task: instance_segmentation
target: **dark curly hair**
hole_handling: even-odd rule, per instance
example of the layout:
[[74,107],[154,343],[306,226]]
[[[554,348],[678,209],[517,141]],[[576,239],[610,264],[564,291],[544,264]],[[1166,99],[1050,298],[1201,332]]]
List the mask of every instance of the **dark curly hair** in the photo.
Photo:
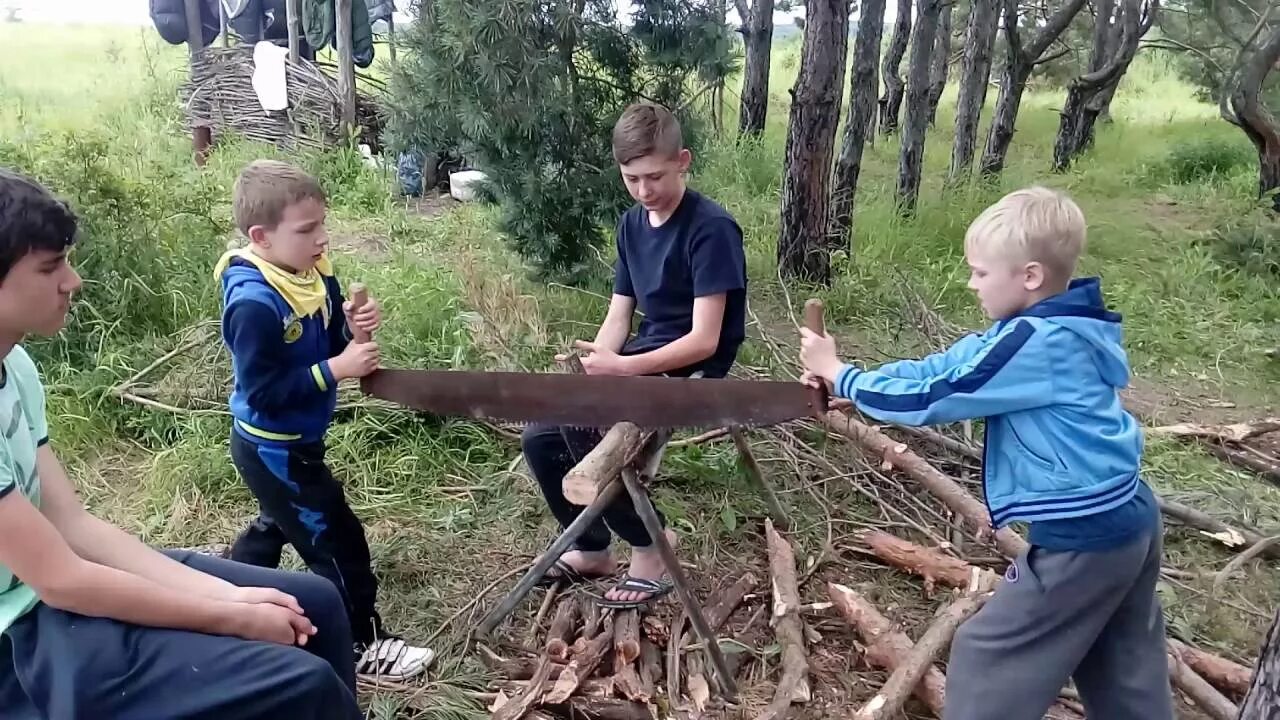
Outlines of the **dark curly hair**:
[[32,251],[40,250],[60,252],[73,245],[76,239],[78,219],[69,206],[55,197],[43,186],[31,179],[4,168],[0,168],[0,283],[4,279],[15,264]]

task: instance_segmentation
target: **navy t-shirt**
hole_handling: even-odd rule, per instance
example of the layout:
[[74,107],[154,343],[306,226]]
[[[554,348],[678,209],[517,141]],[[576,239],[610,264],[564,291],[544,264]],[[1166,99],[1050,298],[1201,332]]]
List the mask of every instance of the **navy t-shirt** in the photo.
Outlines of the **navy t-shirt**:
[[741,227],[722,206],[694,191],[688,189],[672,218],[657,228],[650,224],[648,211],[638,204],[624,214],[617,229],[617,261],[613,293],[633,297],[643,317],[635,336],[624,345],[623,354],[639,354],[665,346],[692,331],[694,298],[726,292],[727,298],[718,347],[712,357],[691,367],[668,372],[672,375],[687,375],[700,369],[706,377],[726,377],[745,338],[746,269]]

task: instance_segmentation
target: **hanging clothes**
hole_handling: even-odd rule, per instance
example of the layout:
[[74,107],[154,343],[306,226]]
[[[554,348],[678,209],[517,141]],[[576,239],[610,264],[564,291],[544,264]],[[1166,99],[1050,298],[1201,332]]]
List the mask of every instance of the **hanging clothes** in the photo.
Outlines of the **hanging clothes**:
[[[149,0],[149,14],[157,31],[166,42],[176,45],[188,42],[188,33],[184,0]],[[201,21],[201,47],[207,47],[217,38],[221,31],[217,0],[202,0],[199,4]]]
[[396,8],[393,0],[365,0],[367,7],[369,19],[371,25],[375,24],[379,21],[387,21],[391,19]]
[[[307,42],[314,48],[318,49],[332,44],[336,48],[335,23],[335,9],[334,0],[303,0],[303,29]],[[373,35],[367,6],[365,0],[352,0],[352,19],[353,60],[358,67],[365,68],[372,64],[374,57]]]

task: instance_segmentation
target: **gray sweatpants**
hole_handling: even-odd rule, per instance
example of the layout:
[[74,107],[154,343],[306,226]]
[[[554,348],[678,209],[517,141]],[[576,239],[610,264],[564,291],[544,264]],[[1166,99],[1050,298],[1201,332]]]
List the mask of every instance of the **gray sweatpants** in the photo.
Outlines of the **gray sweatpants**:
[[1155,590],[1162,558],[1162,539],[1158,530],[1117,549],[1100,552],[1054,552],[1036,547],[1016,559],[988,604],[960,628],[953,641],[948,664],[944,720],[1040,720],[1069,677],[1074,679],[1090,720],[1172,720],[1173,713],[1166,655],[1163,615]]

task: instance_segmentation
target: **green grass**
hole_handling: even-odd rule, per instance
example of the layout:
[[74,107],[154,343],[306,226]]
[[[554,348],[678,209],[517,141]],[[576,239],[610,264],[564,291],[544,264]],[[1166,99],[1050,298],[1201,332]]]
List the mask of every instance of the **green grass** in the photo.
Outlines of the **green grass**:
[[[1273,237],[1253,214],[1255,174],[1249,143],[1174,77],[1166,58],[1143,54],[1129,72],[1092,150],[1067,174],[1048,172],[1061,91],[1032,92],[1026,99],[1006,170],[996,185],[943,190],[953,118],[949,91],[928,142],[920,209],[911,220],[897,216],[892,199],[897,139],[878,137],[865,162],[852,243],[831,289],[783,288],[774,274],[788,91],[797,68],[797,44],[776,51],[768,128],[756,143],[724,138],[696,152],[691,184],[728,206],[746,230],[753,316],[743,364],[785,375],[795,354],[791,318],[811,292],[827,301],[829,323],[851,355],[870,362],[931,350],[946,333],[983,325],[965,282],[961,242],[966,225],[983,207],[1010,189],[1038,182],[1070,190],[1089,218],[1089,248],[1081,270],[1102,275],[1108,301],[1126,317],[1126,341],[1143,392],[1159,400],[1207,398],[1235,402],[1235,411],[1204,410],[1238,420],[1267,413],[1276,400],[1277,364],[1264,353],[1280,345],[1280,300],[1272,277],[1237,259]],[[279,152],[245,144],[220,145],[203,171],[194,167],[176,103],[186,48],[163,45],[151,31],[0,25],[0,162],[35,174],[72,200],[85,221],[85,240],[75,254],[88,283],[68,331],[55,340],[31,343],[48,383],[54,441],[93,509],[161,546],[228,542],[253,513],[253,502],[230,466],[224,415],[156,412],[118,399],[108,390],[184,340],[186,328],[218,317],[212,266],[233,233],[228,202],[233,175],[248,159]],[[431,220],[406,211],[384,172],[365,166],[356,152],[338,150],[295,158],[320,176],[331,196],[330,228],[341,277],[366,281],[384,304],[387,321],[379,339],[390,363],[409,366],[543,369],[571,339],[590,336],[603,314],[606,284],[575,289],[531,283],[494,231],[494,210],[468,205]],[[538,552],[555,533],[532,482],[510,464],[518,450],[512,439],[469,421],[434,421],[360,404],[343,410],[330,438],[331,459],[368,531],[383,584],[383,603],[395,626],[422,638],[474,599],[479,590]],[[715,444],[671,450],[657,498],[684,538],[686,557],[713,579],[761,562],[760,506],[728,445]],[[928,618],[916,592],[843,550],[856,530],[879,520],[852,480],[830,481],[830,469],[762,443],[761,461],[803,523],[796,535],[798,557],[826,555],[839,566],[817,573],[902,602],[898,615]],[[1218,599],[1209,595],[1212,577],[1232,556],[1195,532],[1170,531],[1167,564],[1210,574],[1163,587],[1171,626],[1235,658],[1248,659],[1280,594],[1274,571],[1255,564]],[[1231,521],[1280,528],[1280,492],[1181,443],[1150,441],[1145,473],[1159,490]],[[435,718],[483,717],[463,692],[479,683],[475,659],[459,654],[469,612],[434,641],[445,652],[428,692],[401,714]],[[159,399],[209,410],[218,402],[230,367],[214,339],[148,380]],[[375,717],[392,717],[406,698],[386,692],[369,698]],[[822,446],[839,466],[854,463],[840,443]],[[820,584],[805,587],[807,601],[822,600]]]

